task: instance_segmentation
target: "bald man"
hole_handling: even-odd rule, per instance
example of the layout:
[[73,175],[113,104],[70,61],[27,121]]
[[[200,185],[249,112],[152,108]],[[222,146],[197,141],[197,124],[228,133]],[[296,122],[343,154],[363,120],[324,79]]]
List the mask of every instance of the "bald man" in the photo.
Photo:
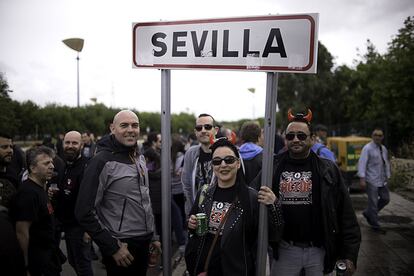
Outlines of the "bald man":
[[87,160],[81,153],[83,145],[81,135],[78,131],[70,131],[64,135],[63,144],[63,156],[65,163],[64,173],[58,186],[58,189],[54,188],[49,188],[48,193],[51,198],[55,208],[55,215],[62,226],[61,230],[65,232],[65,239],[68,256],[68,260],[78,276],[93,276],[93,272],[91,264],[90,249],[90,238],[77,221],[74,214],[76,202],[79,192],[79,190]]
[[148,176],[144,157],[138,153],[137,142],[140,132],[138,116],[130,110],[123,110],[116,114],[110,127],[111,134],[102,138],[98,143],[98,152],[89,162],[84,175],[76,207],[76,218],[100,248],[107,271],[107,276],[136,275],[146,275],[149,244],[153,238],[154,228],[154,221],[149,194],[148,183]]

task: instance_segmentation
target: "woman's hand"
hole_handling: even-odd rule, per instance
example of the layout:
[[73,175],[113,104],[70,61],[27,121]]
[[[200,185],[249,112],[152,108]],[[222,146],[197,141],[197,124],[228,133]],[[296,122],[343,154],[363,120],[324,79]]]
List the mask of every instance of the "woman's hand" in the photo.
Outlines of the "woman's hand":
[[269,187],[265,186],[261,186],[259,191],[258,194],[258,201],[263,204],[267,205],[274,204],[277,198],[276,197],[272,190]]
[[188,228],[193,230],[196,229],[197,225],[197,220],[195,215],[191,215],[188,221]]

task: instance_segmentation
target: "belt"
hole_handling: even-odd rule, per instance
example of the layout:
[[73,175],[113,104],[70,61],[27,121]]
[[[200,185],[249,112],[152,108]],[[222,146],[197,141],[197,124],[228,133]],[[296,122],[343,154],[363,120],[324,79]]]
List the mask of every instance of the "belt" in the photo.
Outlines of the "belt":
[[300,247],[301,248],[318,247],[320,246],[315,245],[312,241],[304,242],[288,241],[284,241],[286,242],[292,246]]

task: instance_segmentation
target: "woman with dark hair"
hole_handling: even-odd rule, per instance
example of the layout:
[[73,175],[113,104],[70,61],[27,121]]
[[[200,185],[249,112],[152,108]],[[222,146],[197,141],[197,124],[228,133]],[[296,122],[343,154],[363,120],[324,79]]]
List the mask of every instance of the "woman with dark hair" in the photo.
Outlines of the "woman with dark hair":
[[[226,139],[219,139],[211,146],[212,152],[212,164],[215,177],[207,189],[199,191],[190,215],[188,226],[190,233],[190,237],[186,250],[186,257],[187,269],[191,275],[197,275],[203,272],[217,276],[224,275],[228,276],[233,275],[255,275],[255,267],[257,246],[259,203],[267,205],[269,212],[269,240],[275,240],[282,226],[281,210],[279,202],[269,187],[263,186],[258,192],[246,185],[240,168],[241,164],[239,152],[235,146]],[[207,219],[205,230],[201,227],[200,213],[204,213]]]

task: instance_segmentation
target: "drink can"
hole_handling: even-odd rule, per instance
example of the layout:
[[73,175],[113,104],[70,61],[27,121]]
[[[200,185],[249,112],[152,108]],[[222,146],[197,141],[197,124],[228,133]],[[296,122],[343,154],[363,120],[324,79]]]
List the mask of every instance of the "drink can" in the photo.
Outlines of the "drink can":
[[207,216],[205,213],[197,213],[196,216],[197,222],[197,226],[196,231],[197,235],[202,236],[206,234],[208,229]]
[[338,261],[336,265],[336,275],[339,276],[344,276],[347,268],[346,265],[346,263],[342,261]]

